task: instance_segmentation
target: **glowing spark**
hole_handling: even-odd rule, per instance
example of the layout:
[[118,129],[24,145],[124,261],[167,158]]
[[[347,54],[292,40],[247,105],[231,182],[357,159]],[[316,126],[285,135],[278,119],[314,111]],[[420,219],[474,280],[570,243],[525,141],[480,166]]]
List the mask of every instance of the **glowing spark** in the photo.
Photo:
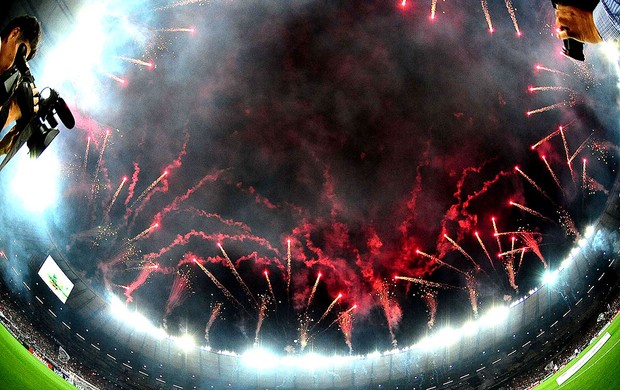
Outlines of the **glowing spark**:
[[106,131],[105,138],[104,136],[103,144],[99,156],[92,187],[91,190],[91,195],[94,197],[98,193],[100,185],[99,182],[99,173],[103,164],[103,160],[104,154],[107,144],[108,139],[110,135],[110,131]]
[[340,299],[341,299],[342,295],[343,294],[338,294],[338,295],[330,304],[327,308],[326,310],[320,318],[315,325],[315,326],[323,320],[328,314]]
[[516,171],[523,177],[540,193],[553,203],[555,203],[553,201],[541,187],[532,179],[527,175],[517,166],[515,166],[515,171]]
[[590,134],[585,141],[583,141],[573,154],[569,159],[569,163],[571,163],[576,156],[581,152],[591,138],[593,134]]
[[498,231],[496,224],[496,220],[495,217],[492,217],[491,219],[494,230],[494,234],[496,238],[498,246],[499,252],[502,252],[502,249]]
[[[510,286],[516,291],[518,291],[518,287],[516,284],[515,272],[514,270],[513,257],[509,256],[504,263],[509,282]],[[523,257],[523,253],[525,253],[525,248],[523,248],[522,252],[521,250],[522,255],[521,260]]]
[[585,191],[587,182],[586,167],[587,161],[585,158],[581,161],[583,161],[582,176],[582,191],[586,192]]
[[431,20],[434,20],[436,17],[436,12],[437,0],[432,0],[431,5],[431,12],[430,16]]
[[107,77],[108,77],[122,85],[126,85],[127,81],[124,79],[113,74],[109,73],[107,73]]
[[557,130],[554,131],[542,139],[538,141],[538,142],[531,146],[532,151],[533,150],[541,144],[546,142],[553,137],[558,134],[562,131],[562,126],[559,126]]
[[166,171],[161,175],[144,190],[140,195],[132,204],[132,205],[128,208],[133,209],[135,205],[139,203],[156,185],[160,183],[160,181],[169,173]]
[[428,320],[427,325],[429,329],[433,328],[435,321],[437,309],[436,291],[428,289],[423,292],[422,298],[425,302],[427,306],[429,311],[428,316]]
[[562,75],[567,77],[570,76],[566,73],[540,65],[536,64],[535,67],[536,70],[540,70],[549,72]]
[[254,302],[258,307],[258,303],[254,296],[247,285],[243,280],[236,269],[236,268],[226,252],[223,247],[219,242],[218,244],[217,244],[226,260],[229,267],[232,271],[235,277],[246,293]]
[[261,301],[258,318],[256,331],[255,332],[255,338],[254,345],[258,347],[259,339],[259,335],[266,312],[268,297],[265,295],[263,295]]
[[566,91],[573,92],[575,91],[571,89],[566,87],[558,86],[540,86],[538,87],[530,87],[528,88],[529,92],[544,91]]
[[110,203],[106,211],[106,214],[104,215],[108,215],[110,212],[120,193],[127,179],[128,178],[124,177],[123,178],[121,183],[114,194]]
[[287,241],[287,292],[287,296],[290,301],[290,293],[291,273],[291,241],[289,238]]
[[[518,273],[519,269],[520,270],[526,249],[524,247],[521,252],[521,254],[520,258],[516,272]],[[516,289],[516,286],[514,286],[512,287]]]
[[181,0],[161,7],[155,8],[154,11],[158,11],[165,10],[177,7],[193,4],[198,4],[203,5],[208,0]]
[[400,307],[390,296],[387,283],[385,282],[381,282],[375,285],[375,286],[380,303],[384,311],[386,318],[391,339],[392,345],[395,349],[397,346],[397,341],[395,337],[394,331],[398,325],[399,322],[402,317],[402,311]]
[[435,282],[428,281],[423,279],[412,277],[399,276],[395,276],[396,281],[397,280],[403,280],[414,283],[424,286],[433,288],[444,289],[455,289],[456,287],[447,284]]
[[245,310],[244,306],[231,294],[229,290],[220,283],[211,272],[210,272],[197,260],[193,258],[193,262],[199,266],[202,270],[220,290],[224,295],[227,298],[234,304],[240,308],[242,308]]
[[513,5],[512,4],[511,0],[505,0],[506,7],[513,23],[515,29],[518,36],[521,36],[521,32],[520,30],[517,22],[515,10]]
[[546,159],[544,155],[541,157],[545,164],[545,165],[547,168],[553,179],[560,190],[564,190],[563,189],[559,181],[559,180],[553,171],[551,167]]
[[495,270],[495,267],[493,262],[486,248],[477,231],[476,230],[475,235],[480,245],[487,257],[490,263]]
[[89,136],[87,140],[87,143],[85,152],[84,159],[82,167],[83,171],[85,171],[87,167],[88,161],[89,152],[90,148],[91,141],[91,137]]
[[481,0],[481,4],[482,8],[489,30],[490,33],[493,33],[494,31],[490,15],[487,2],[486,0]]
[[208,346],[209,343],[209,336],[210,330],[213,324],[218,317],[219,317],[223,304],[219,302],[218,302],[213,305],[212,306],[211,314],[205,328],[205,339]]
[[468,253],[460,246],[446,234],[444,234],[444,238],[445,238],[460,252],[468,259],[473,263],[476,268],[477,269],[481,268],[480,267]]
[[351,311],[345,311],[342,315],[338,317],[339,326],[345,338],[345,342],[349,348],[349,352],[352,353],[352,338],[351,340],[352,333],[353,319]]
[[116,58],[132,63],[143,66],[150,68],[148,69],[152,69],[155,67],[154,63],[150,61],[148,62],[141,60],[133,58],[120,56],[116,56]]
[[474,318],[478,318],[478,295],[477,291],[475,287],[475,279],[470,275],[466,275],[466,283],[472,309],[474,316]]
[[308,311],[314,296],[316,292],[319,281],[322,275],[321,273],[318,273],[316,280],[311,291],[311,293],[308,300],[305,312],[307,313]]
[[264,273],[268,286],[270,293],[274,300],[274,303],[277,302],[269,276],[267,269],[266,271],[265,269]]
[[568,106],[570,103],[566,101],[562,101],[564,102],[559,102],[551,105],[528,111],[526,113],[527,116],[529,116],[540,113],[552,110],[558,108]]
[[465,274],[463,271],[449,264],[444,262],[438,258],[434,256],[428,254],[417,249],[416,253],[426,257],[436,262],[441,265],[445,266],[459,273],[464,274]]
[[152,225],[151,226],[143,231],[133,238],[128,241],[128,243],[132,243],[137,241],[144,237],[159,226],[157,223]]
[[525,206],[512,201],[510,201],[509,204],[529,213],[540,218],[553,222],[550,218],[546,217],[540,213],[532,209]]
[[151,31],[158,32],[188,32],[193,33],[195,32],[195,28],[191,27],[189,28],[167,28],[155,29]]
[[182,304],[189,294],[191,289],[191,286],[188,274],[189,271],[184,273],[180,271],[178,271],[175,276],[171,290],[167,301],[165,310],[165,314],[168,315],[172,312],[172,310]]
[[570,157],[567,140],[564,132],[563,129],[560,129],[560,133],[562,138],[563,143],[568,166],[570,171],[571,177],[574,182],[574,173],[570,159]]

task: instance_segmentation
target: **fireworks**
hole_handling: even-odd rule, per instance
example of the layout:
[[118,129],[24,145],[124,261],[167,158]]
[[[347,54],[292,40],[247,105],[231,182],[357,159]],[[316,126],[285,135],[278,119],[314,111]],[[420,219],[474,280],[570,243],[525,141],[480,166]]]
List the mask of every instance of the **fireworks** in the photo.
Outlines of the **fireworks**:
[[487,257],[492,267],[495,269],[495,266],[490,255],[485,246],[477,231],[476,230],[475,235],[480,245]]
[[489,11],[488,7],[487,0],[481,0],[481,4],[482,8],[488,27],[490,33],[493,33],[494,31]]
[[317,289],[318,284],[322,275],[321,273],[318,273],[317,277],[310,294],[308,301],[306,305],[305,313],[307,313],[311,304]]
[[562,72],[558,70],[549,68],[538,64],[534,66],[535,70],[540,70],[552,73],[561,75],[566,77],[570,76],[566,73]]
[[217,245],[220,249],[223,255],[226,260],[227,264],[233,273],[235,277],[246,293],[251,299],[258,307],[258,303],[247,285],[243,280],[239,274],[236,268],[221,244],[219,242]]
[[121,85],[126,85],[127,81],[124,79],[111,73],[107,73],[106,76],[115,81]]
[[106,131],[105,135],[99,156],[94,177],[92,186],[91,191],[91,195],[94,199],[98,193],[100,188],[99,173],[103,165],[103,158],[107,143],[110,135],[110,131]]
[[220,302],[216,302],[215,304],[211,305],[211,313],[208,321],[205,328],[205,336],[206,344],[209,345],[209,336],[210,330],[212,326],[215,321],[220,315],[222,308],[223,304]]
[[[184,272],[179,269],[175,274],[175,275],[171,290],[166,304],[165,311],[166,316],[170,314],[172,310],[182,304],[185,299],[189,296],[191,289],[191,284],[189,278],[189,271]],[[154,269],[158,269],[158,267]]]
[[144,66],[152,70],[155,66],[155,64],[151,61],[148,62],[133,58],[126,57],[122,56],[116,56],[116,58],[132,63],[139,65]]
[[530,92],[543,91],[562,91],[575,92],[571,89],[566,87],[558,86],[540,86],[536,87],[532,86],[528,88],[529,93]]
[[349,353],[352,353],[352,344],[351,337],[352,333],[353,319],[352,312],[353,308],[341,314],[338,319],[339,326],[344,336],[346,345],[349,347]]
[[105,215],[107,216],[110,212],[120,193],[127,179],[126,177],[123,177],[121,183],[115,192],[109,205],[106,211]]
[[320,318],[315,325],[315,326],[323,320],[333,308],[336,304],[342,297],[342,294],[338,294],[338,296],[332,301],[323,314]]
[[505,0],[506,7],[509,14],[513,23],[517,36],[521,36],[521,32],[518,25],[514,6],[512,4],[511,0]]
[[259,308],[259,312],[256,330],[255,333],[255,337],[254,346],[258,346],[259,342],[259,335],[266,313],[267,305],[269,297],[265,295],[264,294],[261,298],[261,303]]
[[549,221],[554,222],[551,219],[532,209],[518,203],[511,201],[509,201],[509,205],[514,206],[520,209],[529,213],[530,214]]
[[274,303],[278,302],[277,301],[269,276],[267,269],[266,271],[265,269],[264,273],[268,286],[269,291],[271,295],[274,300]]
[[402,315],[402,311],[399,305],[392,297],[389,291],[388,284],[385,282],[377,282],[375,286],[377,297],[386,317],[392,345],[395,349],[397,346],[397,341],[394,332],[400,322]]
[[164,171],[157,179],[148,186],[132,204],[129,208],[130,209],[134,209],[134,205],[135,206],[156,186],[160,183],[162,179],[168,175],[168,171]]
[[158,225],[157,223],[152,225],[151,226],[140,233],[131,239],[130,238],[129,243],[132,243],[137,241],[141,239],[147,235],[155,229],[159,227],[159,223]]
[[546,106],[536,109],[527,111],[526,114],[528,116],[532,116],[532,115],[540,113],[549,111],[555,109],[568,106],[571,103],[564,101],[556,103]]
[[231,292],[219,282],[212,273],[207,270],[195,257],[192,261],[199,266],[202,270],[212,281],[224,295],[228,299],[234,304],[238,307],[245,309],[241,303],[230,293]]
[[496,223],[496,219],[497,218],[493,217],[491,219],[494,231],[494,235],[495,235],[499,251],[500,252],[502,252],[501,242],[500,240],[498,231]]
[[436,18],[436,12],[437,0],[431,0],[431,8],[430,19],[433,20]]
[[515,171],[517,172],[523,177],[542,195],[553,203],[555,203],[553,201],[541,187],[532,179],[527,175],[517,166],[515,166]]
[[439,289],[454,289],[455,287],[447,284],[429,281],[424,279],[411,277],[399,276],[397,276],[393,277],[397,280],[403,280],[421,285],[422,286],[434,288]]
[[87,139],[87,142],[85,151],[84,158],[82,166],[83,171],[85,172],[88,164],[88,160],[90,147],[91,142],[91,138],[90,135]]
[[460,273],[464,274],[465,273],[461,270],[449,264],[444,262],[438,258],[434,256],[428,254],[419,250],[416,250],[416,253],[428,258],[440,265],[445,266],[459,273]]
[[558,178],[555,174],[548,162],[544,154],[543,156],[542,154],[541,159],[543,160],[546,167],[553,179],[556,184],[560,190],[563,190]]
[[290,293],[291,273],[291,241],[289,238],[287,241],[287,276],[286,285],[287,299],[291,300],[290,299]]
[[460,246],[446,234],[444,234],[444,238],[445,238],[460,252],[469,260],[473,263],[476,269],[480,269],[480,267],[468,253]]

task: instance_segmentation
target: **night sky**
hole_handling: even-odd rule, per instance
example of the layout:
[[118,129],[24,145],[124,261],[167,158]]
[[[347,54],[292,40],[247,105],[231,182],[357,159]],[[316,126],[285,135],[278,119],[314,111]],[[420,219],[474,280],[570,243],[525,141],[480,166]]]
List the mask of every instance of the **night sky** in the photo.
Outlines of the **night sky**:
[[[549,2],[514,1],[516,28],[505,3],[488,4],[492,34],[483,11],[487,2],[437,2],[435,20],[430,20],[431,2],[342,1],[297,1],[107,2],[99,13],[74,17],[92,27],[100,24],[105,34],[71,55],[57,56],[50,42],[32,64],[40,85],[50,84],[65,96],[77,119],[77,129],[63,131],[42,158],[58,159],[57,201],[42,213],[24,212],[21,200],[3,190],[2,226],[44,222],[41,235],[52,240],[75,268],[104,293],[113,293],[173,334],[189,333],[203,346],[206,326],[212,348],[242,351],[256,343],[280,353],[308,351],[364,353],[414,343],[430,330],[465,322],[493,305],[510,303],[538,284],[546,266],[555,269],[577,238],[600,213],[616,172],[617,87],[613,64],[595,47],[587,47],[585,65],[560,56],[561,43],[553,35],[553,11]],[[22,175],[17,161],[0,176],[2,189]],[[70,42],[73,27],[50,22],[45,27]],[[13,243],[8,235],[0,244],[9,255],[20,250],[20,239]],[[499,232],[521,232],[494,238],[493,216]],[[192,259],[196,259],[220,283],[219,287]],[[288,239],[291,259],[290,292],[288,284]],[[209,324],[214,308],[221,308],[220,314]],[[424,281],[394,280],[396,275]],[[555,131],[554,137],[531,147]],[[521,250],[497,257],[513,248]]]

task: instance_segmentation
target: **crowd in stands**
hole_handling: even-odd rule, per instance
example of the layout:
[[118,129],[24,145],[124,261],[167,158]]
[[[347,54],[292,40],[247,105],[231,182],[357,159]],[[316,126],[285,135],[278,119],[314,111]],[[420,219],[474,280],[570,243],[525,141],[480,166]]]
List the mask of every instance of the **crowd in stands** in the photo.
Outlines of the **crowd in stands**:
[[56,342],[51,338],[42,334],[27,317],[25,312],[11,299],[11,294],[5,291],[0,291],[0,322],[17,340],[34,354],[36,354],[51,365],[56,372],[79,389],[87,390],[96,389],[106,389],[111,387],[109,383],[99,376],[97,372],[86,368],[79,359],[74,359],[65,352],[61,352],[62,345]]
[[608,304],[606,310],[602,312],[598,315],[596,320],[581,337],[577,338],[559,353],[556,357],[541,365],[535,370],[529,372],[524,376],[519,376],[513,379],[508,387],[510,390],[524,390],[531,389],[560,370],[567,364],[574,359],[597,338],[603,327],[611,321],[620,312],[620,297],[615,297],[617,298]]

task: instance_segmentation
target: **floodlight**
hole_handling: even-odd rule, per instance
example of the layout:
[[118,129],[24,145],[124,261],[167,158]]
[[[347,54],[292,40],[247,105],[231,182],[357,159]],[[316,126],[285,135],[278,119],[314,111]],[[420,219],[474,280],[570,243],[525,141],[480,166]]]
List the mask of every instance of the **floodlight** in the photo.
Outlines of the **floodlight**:
[[488,311],[481,319],[480,322],[486,325],[497,325],[503,322],[508,318],[509,312],[509,308],[505,306],[496,306]]
[[547,284],[551,286],[557,281],[558,273],[557,269],[556,271],[547,271],[543,276],[543,284]]
[[278,360],[277,356],[266,350],[257,348],[246,351],[241,357],[242,361],[247,365],[254,368],[262,370],[271,369],[278,366]]
[[186,334],[182,336],[175,338],[175,340],[177,344],[180,348],[186,352],[190,352],[195,346],[195,343],[192,336]]

